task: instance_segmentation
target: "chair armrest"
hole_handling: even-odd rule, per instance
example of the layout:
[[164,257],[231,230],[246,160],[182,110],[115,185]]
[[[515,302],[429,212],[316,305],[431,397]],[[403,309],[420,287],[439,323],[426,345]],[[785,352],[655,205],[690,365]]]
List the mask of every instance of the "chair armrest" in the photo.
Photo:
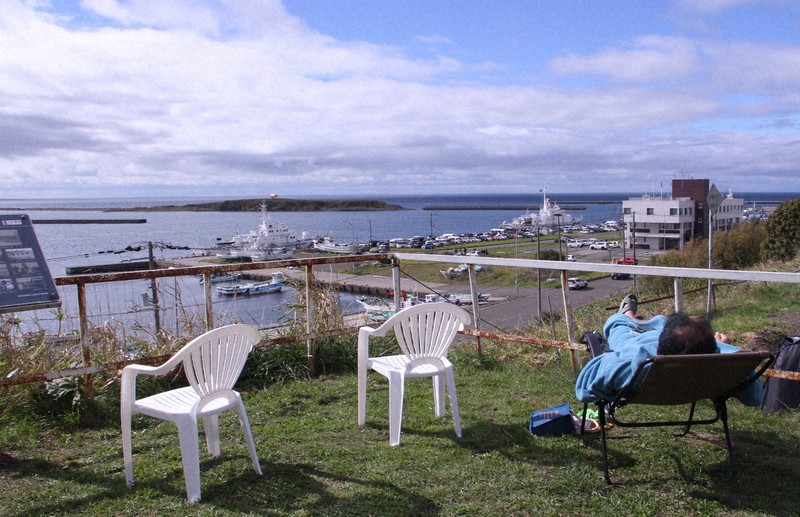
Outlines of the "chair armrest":
[[136,385],[136,375],[143,374],[153,376],[159,376],[163,365],[158,367],[144,365],[132,364],[123,368],[121,376],[121,387],[120,398],[122,403],[135,401]]

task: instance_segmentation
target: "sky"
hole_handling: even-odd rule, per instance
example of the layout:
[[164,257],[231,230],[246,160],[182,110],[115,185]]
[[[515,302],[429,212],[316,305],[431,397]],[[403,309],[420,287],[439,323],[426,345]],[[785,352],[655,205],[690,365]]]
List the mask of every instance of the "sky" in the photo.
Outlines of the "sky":
[[274,193],[284,197],[531,193],[646,192],[679,178],[709,178],[722,192],[800,192],[800,2],[789,0],[668,0],[663,2],[571,0],[1,0],[0,5],[0,198],[187,197],[258,197]]

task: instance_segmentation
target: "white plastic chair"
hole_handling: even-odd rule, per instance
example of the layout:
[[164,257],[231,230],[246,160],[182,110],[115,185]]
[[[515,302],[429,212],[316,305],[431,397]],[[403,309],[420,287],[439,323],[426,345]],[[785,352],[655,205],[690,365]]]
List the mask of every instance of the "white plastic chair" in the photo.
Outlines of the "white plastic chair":
[[[440,377],[445,376],[456,435],[461,438],[461,425],[453,369],[446,356],[448,350],[458,331],[471,322],[471,315],[459,307],[449,303],[425,303],[405,309],[392,316],[378,328],[362,327],[359,332],[358,347],[358,425],[364,425],[366,417],[366,389],[368,368],[374,370],[387,378],[389,382],[390,428],[390,444],[399,446],[405,378],[419,378],[432,377],[433,383],[435,414],[440,417],[445,413],[445,386]],[[390,330],[394,330],[403,355],[369,357],[369,339],[386,335]]]
[[[248,447],[253,466],[258,474],[262,474],[246,412],[239,393],[232,389],[242,370],[252,348],[260,339],[260,333],[254,328],[240,323],[214,329],[192,340],[161,366],[129,365],[123,369],[121,383],[121,419],[125,476],[128,487],[134,484],[132,459],[131,418],[133,413],[140,413],[156,418],[173,422],[178,429],[187,496],[190,502],[197,502],[201,496],[199,454],[198,419],[202,417],[209,455],[217,457],[220,453],[218,414],[230,409],[236,409]],[[156,376],[166,375],[182,363],[190,386],[161,393],[136,400],[136,374]]]

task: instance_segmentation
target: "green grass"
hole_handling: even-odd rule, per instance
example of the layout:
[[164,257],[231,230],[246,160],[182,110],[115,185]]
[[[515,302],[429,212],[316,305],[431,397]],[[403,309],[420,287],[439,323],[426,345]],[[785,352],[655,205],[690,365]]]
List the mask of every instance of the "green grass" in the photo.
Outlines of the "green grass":
[[[408,381],[401,446],[388,446],[388,385],[380,375],[370,374],[367,425],[356,426],[356,376],[342,361],[351,363],[356,340],[342,338],[337,346],[349,347],[350,356],[331,349],[323,377],[280,381],[264,387],[263,376],[247,375],[241,384],[264,474],[261,478],[254,473],[234,414],[222,415],[222,457],[213,459],[201,450],[202,503],[193,506],[186,501],[177,433],[173,425],[138,416],[134,423],[134,463],[136,487],[125,487],[118,417],[118,384],[109,384],[95,401],[70,411],[68,401],[54,401],[39,390],[5,392],[0,417],[0,514],[7,515],[492,515],[797,515],[800,499],[795,480],[800,476],[800,412],[769,416],[733,401],[729,405],[739,476],[731,481],[721,424],[697,427],[685,438],[675,438],[671,428],[611,429],[609,442],[611,474],[618,486],[604,484],[599,436],[532,437],[527,429],[530,412],[564,402],[575,404],[573,372],[565,352],[558,361],[552,349],[487,341],[482,359],[468,339],[452,350],[464,433],[456,439],[450,418],[435,418],[429,381]],[[741,284],[717,289],[714,326],[733,335],[736,344],[746,344],[749,334],[762,329],[785,329],[784,317],[795,311],[798,286]],[[610,299],[575,309],[576,327],[579,333],[602,325]],[[704,313],[704,295],[685,299],[690,313]],[[640,306],[647,313],[668,312],[670,300]],[[526,334],[549,339],[549,324],[526,328]],[[682,409],[657,409],[658,416],[683,416]],[[253,355],[249,363],[269,365],[272,358]],[[163,388],[163,384],[142,383],[142,392]],[[564,339],[563,321],[556,323],[558,339]]]
[[530,411],[573,400],[574,374],[566,362],[545,364],[552,352],[528,354],[500,361],[505,349],[488,347],[484,361],[478,358],[471,344],[464,344],[451,353],[455,365],[464,431],[462,439],[455,438],[451,419],[434,417],[429,382],[408,382],[401,446],[388,446],[388,385],[380,375],[370,375],[367,425],[356,426],[356,378],[350,373],[321,379],[285,382],[244,394],[264,474],[261,478],[254,474],[234,415],[222,416],[223,455],[215,459],[201,453],[202,503],[196,506],[186,503],[176,429],[171,425],[142,417],[135,420],[135,488],[125,487],[113,392],[92,410],[107,414],[94,427],[68,430],[43,416],[16,419],[6,410],[0,433],[0,507],[6,515],[76,514],[95,515],[126,514],[149,515],[179,514],[422,515],[594,514],[601,515],[673,514],[791,515],[800,507],[800,494],[791,488],[800,471],[795,460],[800,452],[800,419],[797,414],[774,416],[731,402],[731,420],[740,476],[730,481],[721,425],[699,428],[685,439],[672,438],[668,429],[612,430],[609,443],[612,476],[622,486],[607,486],[603,479],[598,436],[534,437],[526,431]]

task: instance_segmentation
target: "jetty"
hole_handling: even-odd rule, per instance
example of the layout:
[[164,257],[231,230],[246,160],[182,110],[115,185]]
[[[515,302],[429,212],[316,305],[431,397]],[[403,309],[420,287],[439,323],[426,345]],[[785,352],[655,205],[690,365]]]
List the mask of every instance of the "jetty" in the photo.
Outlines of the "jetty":
[[32,224],[143,224],[147,223],[147,219],[32,219]]

